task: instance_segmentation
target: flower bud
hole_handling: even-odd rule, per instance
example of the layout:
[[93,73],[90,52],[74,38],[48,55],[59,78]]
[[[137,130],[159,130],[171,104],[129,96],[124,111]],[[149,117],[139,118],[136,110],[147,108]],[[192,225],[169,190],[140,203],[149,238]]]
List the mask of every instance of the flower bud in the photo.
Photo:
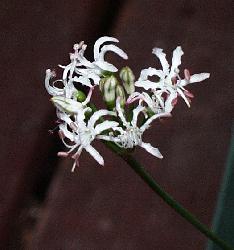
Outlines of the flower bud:
[[77,90],[74,94],[74,96],[77,100],[79,102],[84,102],[86,100],[86,96],[84,92],[83,91]]
[[82,108],[82,104],[81,103],[76,101],[72,99],[66,98],[62,96],[54,96],[51,100],[55,106],[55,107],[59,109],[60,111],[69,113],[70,114],[78,113],[81,108]]
[[99,82],[99,88],[102,93],[104,89],[104,84],[106,80],[106,78],[101,78]]
[[116,97],[119,97],[120,99],[120,104],[122,108],[125,104],[126,102],[126,100],[125,93],[123,87],[121,85],[117,85],[116,88]]
[[116,77],[112,75],[113,76],[111,76],[104,78],[105,80],[103,84],[103,98],[106,103],[108,107],[109,108],[113,108],[115,104],[115,90],[116,86],[118,83],[118,81]]
[[135,91],[135,87],[134,83],[135,77],[132,71],[129,67],[125,66],[127,67],[122,68],[120,72],[120,78],[122,79],[124,88],[126,90],[127,94],[131,94]]

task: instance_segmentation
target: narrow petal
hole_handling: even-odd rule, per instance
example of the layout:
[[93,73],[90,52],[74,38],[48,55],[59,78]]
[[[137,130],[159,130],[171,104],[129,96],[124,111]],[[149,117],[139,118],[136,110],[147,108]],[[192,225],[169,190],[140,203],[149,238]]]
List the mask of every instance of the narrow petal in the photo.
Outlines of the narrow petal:
[[101,69],[105,71],[113,72],[117,72],[118,70],[115,66],[107,62],[103,61],[97,61],[93,63],[96,65]]
[[93,68],[93,64],[88,60],[81,54],[79,53],[77,56],[78,59],[80,63],[79,66],[81,64],[82,65],[89,68]]
[[108,42],[119,42],[118,39],[112,37],[104,36],[100,38],[95,42],[94,47],[94,59],[95,61],[98,60],[100,51],[100,47],[103,43]]
[[158,70],[154,68],[150,67],[146,69],[144,69],[142,70],[140,75],[139,80],[147,80],[149,76],[153,76],[155,75],[159,77],[161,79],[162,79],[166,76],[164,76],[164,72],[162,70]]
[[68,76],[68,72],[69,72],[72,66],[72,63],[71,63],[66,66],[65,67],[63,73],[63,80],[66,80]]
[[188,107],[190,107],[190,104],[187,98],[182,90],[178,88],[177,91],[179,94],[184,100]]
[[176,75],[175,71],[177,70],[179,65],[181,65],[181,58],[184,53],[182,50],[181,46],[178,46],[173,52],[172,62],[170,74],[170,78],[175,77],[173,76],[177,76]]
[[106,130],[110,129],[114,127],[116,127],[120,124],[118,122],[112,121],[105,121],[101,123],[96,126],[95,129],[96,134],[99,134]]
[[111,136],[105,135],[97,135],[97,137],[96,138],[101,140],[110,141],[114,142],[119,145],[118,143],[122,142],[121,141],[119,138]]
[[177,96],[177,92],[175,91],[172,92],[171,91],[167,98],[165,102],[164,109],[165,112],[169,113],[173,110],[174,106],[174,100],[176,100]]
[[115,53],[121,57],[126,60],[127,58],[128,60],[128,57],[126,53],[121,49],[115,45],[111,45],[113,44],[109,45],[104,45],[101,50],[99,56],[98,60],[100,60],[104,61],[104,57],[106,52],[111,51]]
[[152,53],[156,55],[159,59],[163,69],[163,73],[164,71],[165,75],[168,75],[169,73],[169,65],[167,60],[166,59],[166,55],[163,51],[163,49],[159,48],[154,48],[152,51]]
[[152,108],[153,102],[151,98],[148,93],[144,92],[142,92],[142,96],[145,97],[143,99],[147,104],[150,108],[151,106]]
[[159,88],[162,88],[162,83],[164,82],[154,82],[147,80],[141,81],[143,80],[139,80],[135,82],[135,86],[137,87],[141,87],[145,89],[145,90],[149,90],[150,89],[155,90]]
[[80,77],[75,76],[73,79],[74,82],[76,82],[80,83],[85,86],[87,86],[91,88],[92,86],[91,82],[90,81],[87,77],[83,76],[78,76]]
[[158,148],[153,147],[150,143],[146,143],[142,142],[139,146],[141,146],[143,148],[148,152],[154,156],[158,158],[162,159],[163,157]]
[[120,104],[120,100],[119,96],[116,100],[116,109],[118,113],[118,115],[120,118],[123,124],[123,125],[127,127],[129,124],[123,114],[123,112]]
[[68,125],[63,123],[59,125],[60,130],[62,131],[65,137],[69,139],[69,140],[73,142],[74,140],[74,134],[68,130],[67,126]]
[[161,114],[156,114],[149,118],[140,128],[140,129],[143,133],[146,129],[148,129],[153,120],[163,117],[171,117],[171,114],[169,113],[159,113]]
[[143,106],[139,105],[133,110],[133,117],[131,122],[132,126],[137,126],[137,121],[139,113],[143,111],[145,108]]
[[54,72],[49,69],[47,69],[46,72],[45,83],[45,87],[48,93],[53,96],[58,95],[62,95],[64,93],[63,89],[55,88],[57,87],[52,87],[50,84],[50,80],[53,76],[54,78]]
[[200,74],[195,74],[190,77],[190,81],[188,82],[192,83],[196,82],[200,82],[210,77],[210,73],[198,73]]
[[100,118],[101,117],[105,115],[116,115],[115,112],[110,111],[102,109],[97,111],[90,117],[88,124],[88,127],[91,128],[93,128],[95,124]]
[[60,111],[61,110],[57,110],[56,115],[57,113],[57,117],[61,120],[65,122],[66,122],[69,126],[72,121],[68,114],[65,113]]
[[82,102],[83,107],[84,106],[88,104],[89,103],[92,96],[93,91],[94,87],[91,87],[86,98],[84,102]]
[[126,102],[126,104],[129,104],[133,102],[142,98],[142,94],[138,92],[135,92],[131,94],[128,98]]
[[85,150],[101,165],[104,166],[104,160],[103,158],[99,153],[93,146],[89,145],[86,147],[85,146]]

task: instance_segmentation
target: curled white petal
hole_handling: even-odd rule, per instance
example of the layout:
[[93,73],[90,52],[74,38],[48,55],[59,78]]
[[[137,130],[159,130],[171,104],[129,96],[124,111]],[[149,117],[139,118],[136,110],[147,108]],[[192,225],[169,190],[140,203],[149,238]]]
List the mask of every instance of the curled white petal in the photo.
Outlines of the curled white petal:
[[109,111],[104,109],[100,109],[102,110],[99,110],[95,112],[94,113],[90,118],[88,122],[88,125],[87,126],[91,128],[94,127],[95,124],[102,116],[107,115],[115,115],[115,112]]
[[45,83],[45,87],[48,93],[53,96],[58,95],[62,95],[64,93],[63,89],[60,89],[53,86],[53,88],[50,84],[50,81],[53,76],[54,78],[54,72],[49,69],[47,69],[46,72]]
[[175,50],[173,52],[172,63],[170,73],[170,78],[174,77],[175,75],[176,77],[176,71],[178,70],[178,66],[181,65],[181,58],[184,53],[182,50],[181,46],[177,46]]
[[139,105],[133,110],[133,117],[131,122],[132,126],[137,126],[137,122],[139,113],[143,111],[145,108],[143,106]]
[[111,44],[112,45],[104,45],[101,50],[99,56],[98,60],[103,60],[104,62],[104,56],[106,52],[111,51],[115,53],[121,57],[126,60],[127,58],[128,60],[128,56],[127,55],[123,50],[116,46]]
[[149,76],[153,76],[155,75],[159,77],[160,79],[163,78],[164,78],[164,72],[162,70],[158,70],[154,68],[150,67],[146,69],[144,69],[142,70],[140,75],[139,80],[147,80]]
[[166,59],[166,55],[163,51],[163,49],[159,48],[153,48],[152,53],[156,55],[159,59],[163,69],[163,71],[167,76],[169,73],[169,64],[167,60]]
[[107,121],[107,120],[103,122],[97,125],[96,124],[95,130],[96,134],[99,134],[106,130],[116,127],[120,124],[119,123],[114,121]]
[[97,61],[93,63],[101,69],[105,71],[113,72],[117,72],[118,70],[115,66],[107,62],[103,61]]
[[59,126],[60,129],[63,133],[65,137],[69,139],[69,140],[73,142],[74,140],[74,134],[68,130],[67,125],[66,123],[61,123]]
[[100,38],[95,42],[94,47],[94,59],[95,61],[98,60],[99,55],[100,51],[100,47],[103,43],[108,42],[117,42],[117,43],[119,42],[118,39],[117,39],[113,37],[104,36]]

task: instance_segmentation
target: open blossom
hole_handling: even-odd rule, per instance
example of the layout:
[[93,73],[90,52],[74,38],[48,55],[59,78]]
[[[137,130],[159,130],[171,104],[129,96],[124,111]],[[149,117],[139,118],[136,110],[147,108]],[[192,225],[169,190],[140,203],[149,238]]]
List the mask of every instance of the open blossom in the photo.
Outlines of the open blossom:
[[138,117],[141,112],[144,111],[145,107],[138,105],[133,111],[133,117],[131,121],[129,123],[126,119],[122,109],[121,108],[120,104],[120,100],[121,99],[117,98],[116,105],[116,109],[118,116],[120,119],[123,125],[123,127],[114,127],[113,130],[118,132],[119,134],[118,135],[113,137],[112,135],[107,136],[105,135],[100,135],[99,138],[102,139],[112,141],[116,143],[119,146],[123,148],[132,148],[136,146],[139,146],[143,148],[148,152],[156,157],[160,158],[164,158],[158,149],[158,148],[153,147],[150,143],[146,143],[142,141],[142,137],[145,130],[149,128],[151,123],[156,119],[163,117],[167,117],[172,116],[168,113],[163,113],[157,114],[148,119],[144,124],[139,127],[138,128],[137,122],[138,124]]
[[[171,112],[176,104],[178,96],[182,97],[188,106],[190,106],[190,98],[193,98],[193,94],[184,88],[189,84],[202,81],[210,77],[210,73],[204,73],[191,75],[187,69],[184,70],[184,80],[179,76],[179,68],[183,51],[179,45],[173,52],[172,62],[170,66],[162,49],[154,48],[153,52],[160,61],[162,68],[160,70],[150,67],[141,71],[139,79],[135,82],[135,77],[131,69],[127,66],[121,69],[119,77],[115,74],[118,70],[114,65],[104,60],[106,53],[110,51],[125,59],[129,58],[125,52],[112,43],[119,42],[116,38],[104,36],[98,39],[94,45],[94,61],[87,60],[84,54],[87,46],[83,41],[73,46],[74,52],[70,54],[70,63],[65,66],[58,65],[63,69],[62,79],[51,81],[56,75],[54,70],[46,69],[45,87],[50,95],[52,96],[51,100],[56,108],[57,117],[59,118],[59,135],[63,143],[69,150],[65,152],[59,152],[58,155],[64,157],[71,156],[74,160],[72,171],[79,165],[79,159],[83,149],[89,153],[100,165],[104,165],[104,159],[95,148],[91,145],[95,139],[99,139],[112,142],[124,149],[130,149],[138,146],[143,148],[148,152],[158,158],[163,158],[158,148],[153,147],[151,144],[143,141],[143,134],[150,126],[153,121],[159,118],[171,116]],[[95,85],[98,85],[108,110],[104,109],[97,110],[91,100]],[[87,95],[79,88],[81,85],[86,86],[89,90]],[[143,87],[144,91],[135,91],[135,87]],[[128,114],[125,113],[125,105],[129,105],[128,110]],[[138,101],[138,106],[129,106]],[[158,80],[152,80],[152,76],[158,78]],[[129,120],[129,112],[132,116]],[[108,116],[108,120],[103,119]],[[112,44],[103,44],[107,42]]]
[[116,38],[105,36],[100,38],[95,42],[94,47],[93,54],[94,52],[94,60],[92,63],[85,58],[84,56],[80,56],[79,59],[82,65],[86,67],[88,69],[83,70],[78,68],[78,72],[86,73],[94,72],[98,75],[101,76],[103,71],[113,72],[117,72],[118,70],[114,65],[109,63],[105,61],[104,57],[107,52],[111,51],[115,53],[124,59],[128,59],[128,57],[126,53],[115,45],[111,44],[105,45],[103,45],[103,43],[108,42],[114,42],[118,43],[119,42]]
[[[164,110],[167,112],[171,112],[176,102],[178,96],[181,96],[190,108],[190,98],[194,97],[189,91],[184,88],[188,84],[196,82],[200,82],[210,77],[210,73],[205,73],[195,74],[190,76],[189,70],[185,69],[184,72],[185,78],[181,79],[178,68],[181,63],[181,57],[184,53],[179,45],[173,52],[172,62],[171,69],[166,59],[166,55],[161,48],[154,48],[152,52],[154,54],[158,57],[162,66],[162,70],[158,70],[154,68],[150,68],[142,70],[140,76],[138,80],[135,84],[135,86],[144,88],[146,90],[150,89],[155,100],[159,101],[163,99],[162,95],[166,93],[166,96],[164,104]],[[160,79],[156,82],[149,80],[149,76],[155,76]],[[154,109],[153,105],[151,105],[150,108]]]
[[[73,81],[81,82],[82,84],[90,87],[92,86],[99,85],[100,78],[104,71],[115,72],[119,70],[112,64],[106,62],[104,57],[107,52],[111,51],[115,53],[124,59],[128,59],[127,54],[123,50],[112,44],[103,45],[103,43],[108,42],[120,42],[116,38],[105,36],[100,38],[95,42],[93,51],[94,55],[94,61],[92,62],[86,59],[84,55],[87,46],[83,44],[80,47],[79,44],[75,45],[74,46],[75,53],[72,55],[70,64],[66,66],[60,66],[64,68],[63,80],[67,78],[67,77],[72,78],[72,74],[75,73],[80,76],[74,76]],[[71,73],[68,75],[69,71]]]
[[[58,155],[61,156],[66,157],[72,154],[72,158],[74,159],[74,163],[72,169],[74,172],[75,167],[79,165],[79,158],[84,148],[100,165],[104,165],[104,159],[99,153],[91,144],[95,138],[105,130],[113,129],[114,127],[118,126],[118,122],[112,121],[104,121],[100,123],[96,124],[101,117],[105,115],[115,115],[115,113],[107,110],[100,110],[95,112],[86,123],[85,118],[85,113],[91,110],[89,108],[85,108],[82,112],[75,116],[75,122],[65,113],[60,117],[64,122],[59,125],[59,129],[60,129],[59,133],[62,140],[64,144],[70,150],[66,152],[59,152]],[[66,143],[64,139],[68,139],[71,144]],[[69,124],[72,131],[72,133],[68,128]]]

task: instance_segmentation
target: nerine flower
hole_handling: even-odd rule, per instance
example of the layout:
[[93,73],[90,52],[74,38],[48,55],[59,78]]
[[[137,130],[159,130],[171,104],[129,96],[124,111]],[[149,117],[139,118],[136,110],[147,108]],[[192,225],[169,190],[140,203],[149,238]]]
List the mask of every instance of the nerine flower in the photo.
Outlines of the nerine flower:
[[[59,130],[60,128],[59,134],[64,144],[70,151],[64,152],[59,152],[58,155],[61,156],[66,157],[72,154],[72,158],[74,159],[74,163],[72,169],[74,172],[75,167],[79,165],[79,158],[84,148],[100,165],[104,165],[104,159],[99,153],[91,144],[95,138],[106,130],[112,129],[118,126],[118,122],[112,121],[104,121],[100,123],[96,124],[101,117],[105,115],[115,115],[115,113],[107,110],[101,110],[97,111],[91,116],[87,122],[85,120],[85,113],[91,110],[89,108],[85,108],[76,115],[74,116],[75,122],[65,113],[60,117],[64,122],[59,125]],[[67,128],[69,124],[72,131]],[[70,144],[65,141],[67,138]]]
[[95,61],[91,62],[84,57],[84,50],[82,53],[78,53],[78,57],[79,65],[77,66],[83,66],[81,67],[76,67],[75,70],[76,73],[82,75],[82,77],[92,79],[94,85],[98,85],[100,80],[100,78],[105,71],[112,72],[117,72],[118,70],[114,65],[107,62],[106,62],[104,57],[107,52],[111,51],[115,53],[124,59],[128,59],[128,57],[126,53],[115,45],[111,44],[103,45],[103,43],[108,42],[119,42],[116,38],[105,36],[100,38],[95,42],[93,51],[94,55],[94,60]]
[[[161,48],[154,48],[152,52],[154,54],[158,57],[162,66],[162,70],[158,70],[150,67],[147,69],[142,70],[140,76],[138,80],[135,84],[135,86],[144,88],[146,90],[151,90],[154,98],[158,101],[163,100],[162,94],[167,92],[167,97],[165,98],[164,109],[166,112],[170,112],[173,108],[176,101],[178,95],[182,97],[188,106],[190,107],[190,98],[194,97],[189,91],[184,88],[188,84],[196,82],[200,82],[210,77],[210,73],[205,73],[195,74],[191,76],[188,70],[186,68],[184,71],[185,78],[183,80],[179,75],[179,68],[178,68],[181,63],[181,57],[184,53],[179,45],[173,52],[172,63],[170,70],[169,68],[169,64],[166,59],[166,55]],[[156,82],[149,80],[149,76],[155,76],[159,78],[159,82]],[[151,107],[153,111],[153,106],[151,106]]]
[[[51,99],[56,108],[57,116],[59,119],[59,134],[64,144],[68,148],[68,152],[60,152],[57,154],[64,157],[71,156],[74,160],[72,172],[79,163],[79,158],[84,148],[100,165],[104,164],[103,158],[95,148],[91,144],[95,139],[99,139],[113,142],[122,148],[127,149],[139,146],[143,148],[151,154],[159,158],[163,157],[158,148],[153,147],[150,143],[146,143],[142,141],[143,134],[150,126],[154,120],[163,117],[169,117],[177,101],[178,96],[182,97],[188,106],[190,106],[190,99],[194,95],[184,88],[189,84],[202,81],[209,77],[210,73],[204,73],[191,75],[187,69],[184,70],[184,79],[180,79],[179,68],[183,51],[179,45],[173,52],[172,63],[170,67],[163,49],[154,48],[153,53],[159,58],[162,68],[159,70],[151,67],[142,70],[139,78],[135,83],[135,78],[132,70],[128,67],[124,67],[120,72],[120,77],[123,83],[123,88],[119,83],[117,78],[113,73],[119,71],[114,65],[105,61],[105,54],[110,51],[115,53],[124,59],[128,58],[125,52],[113,44],[108,44],[102,45],[106,42],[119,42],[116,38],[104,36],[98,39],[94,45],[94,61],[88,61],[84,55],[87,45],[82,41],[78,44],[73,45],[74,52],[70,54],[70,63],[66,66],[58,65],[64,69],[62,79],[58,79],[51,83],[51,79],[56,76],[55,71],[48,69],[46,71],[45,86],[48,92],[52,97]],[[98,84],[108,108],[114,112],[103,109],[94,112],[89,106],[90,101],[94,88]],[[128,104],[139,100],[137,107],[132,110],[132,117],[129,122],[124,112],[125,103]],[[87,97],[78,86],[83,85],[90,88]],[[135,86],[144,88],[147,92],[135,92]],[[142,113],[146,122],[142,124],[138,116]],[[114,116],[116,118],[104,121],[103,116]],[[158,82],[149,78],[156,75]],[[126,92],[129,95],[126,102],[125,96]]]
[[172,116],[168,113],[164,113],[156,114],[149,118],[144,124],[139,127],[137,126],[138,118],[139,114],[146,108],[144,106],[138,105],[133,111],[133,117],[131,121],[129,123],[126,119],[122,109],[121,108],[120,104],[120,100],[121,99],[117,98],[116,105],[116,109],[118,116],[120,119],[123,125],[123,127],[114,127],[113,130],[118,132],[118,135],[114,136],[110,135],[102,135],[98,136],[98,138],[115,142],[117,145],[123,148],[132,148],[136,146],[139,146],[143,148],[148,152],[153,155],[159,158],[164,158],[158,149],[158,148],[153,147],[150,143],[146,143],[142,141],[142,136],[146,129],[148,129],[153,121],[154,120],[161,117],[167,117]]

